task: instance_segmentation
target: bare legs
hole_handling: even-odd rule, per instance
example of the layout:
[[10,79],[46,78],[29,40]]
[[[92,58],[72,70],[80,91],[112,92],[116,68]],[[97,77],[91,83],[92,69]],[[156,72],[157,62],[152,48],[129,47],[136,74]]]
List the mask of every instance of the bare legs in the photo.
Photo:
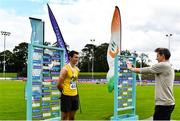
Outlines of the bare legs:
[[61,112],[61,120],[75,120],[75,113],[77,112],[73,111],[70,111],[72,112]]

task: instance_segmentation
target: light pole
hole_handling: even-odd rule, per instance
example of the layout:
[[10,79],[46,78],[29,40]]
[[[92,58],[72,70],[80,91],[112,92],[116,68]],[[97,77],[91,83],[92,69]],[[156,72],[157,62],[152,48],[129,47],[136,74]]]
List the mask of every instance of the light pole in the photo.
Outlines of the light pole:
[[10,32],[2,31],[1,32],[1,33],[4,37],[4,55],[3,68],[3,74],[6,81],[6,74],[5,76],[6,66],[5,56],[6,42],[6,36],[10,36],[11,33]]
[[168,42],[169,40],[168,48],[170,52],[170,39],[172,35],[173,34],[166,34],[166,37],[168,37]]
[[[92,69],[91,67],[92,75],[92,80],[94,77],[93,73],[94,71],[94,51],[93,44],[91,49],[92,53],[92,58],[91,56],[92,60]],[[94,41],[95,43],[95,39],[94,39],[89,40],[93,43]]]

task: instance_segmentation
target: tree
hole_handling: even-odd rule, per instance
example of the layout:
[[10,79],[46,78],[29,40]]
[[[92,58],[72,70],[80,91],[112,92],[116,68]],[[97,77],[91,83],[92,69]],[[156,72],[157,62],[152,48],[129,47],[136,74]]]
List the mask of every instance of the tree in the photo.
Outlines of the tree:
[[15,46],[15,48],[13,50],[14,67],[16,71],[18,74],[18,76],[26,76],[27,74],[26,69],[27,71],[27,63],[28,49],[28,43],[24,42],[22,43],[21,43],[17,46]]
[[[59,46],[57,42],[56,40],[55,44],[54,42],[52,46],[56,47],[60,47]],[[69,46],[65,41],[65,48],[66,46],[68,53],[69,51]]]
[[99,46],[96,46],[92,44],[88,44],[81,50],[82,52],[80,56],[79,63],[78,65],[81,71],[84,72],[91,72],[92,66],[92,56],[94,59],[93,58],[94,64],[94,69],[92,69],[96,72],[106,72],[108,71],[107,56],[107,49],[109,44],[108,43],[104,43]]
[[140,62],[140,67],[145,67],[149,66],[148,63],[149,62],[150,62],[149,56],[147,54],[143,53],[142,52],[139,56],[140,61],[139,64]]
[[121,55],[131,56],[131,52],[128,50],[122,50],[121,53]]
[[96,48],[94,56],[95,60],[94,58],[94,65],[95,69],[93,70],[96,72],[107,72],[109,68],[108,66],[107,59],[107,51],[109,43],[108,45],[108,43],[104,43],[102,44]]
[[81,50],[82,52],[80,56],[79,64],[78,65],[81,71],[84,72],[90,72],[91,66],[90,64],[92,63],[90,63],[92,58],[91,59],[92,55],[92,47],[94,51],[95,49],[96,51],[96,46],[92,44],[86,44],[84,48]]
[[0,55],[0,71],[3,72],[3,62],[4,58],[3,60],[4,56],[4,52],[1,52]]
[[14,72],[14,69],[11,67],[14,65],[13,54],[11,51],[7,50],[5,51],[6,59],[6,72]]
[[0,54],[0,71],[4,71],[3,70],[4,63],[3,65],[4,57],[4,53],[5,51],[5,61],[6,63],[5,62],[6,68],[5,66],[6,72],[13,72],[13,68],[11,67],[13,64],[13,58],[12,60],[13,53],[11,51],[7,50],[2,52]]
[[149,62],[150,62],[149,56],[147,54],[143,53],[142,52],[139,56],[136,52],[137,51],[131,52],[128,50],[123,50],[122,52],[121,50],[121,55],[132,56],[138,57],[136,59],[136,67],[145,67],[149,66],[148,63]]
[[51,43],[46,41],[42,44],[46,46],[51,45]]

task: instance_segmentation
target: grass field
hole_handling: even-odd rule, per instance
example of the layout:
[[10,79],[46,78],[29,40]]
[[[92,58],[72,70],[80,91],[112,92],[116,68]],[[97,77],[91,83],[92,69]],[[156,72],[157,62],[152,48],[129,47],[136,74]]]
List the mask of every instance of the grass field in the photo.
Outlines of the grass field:
[[176,72],[175,74],[176,76],[180,76],[180,72]]
[[[113,114],[113,93],[108,93],[107,90],[107,85],[105,84],[80,84],[79,86],[81,102],[82,110],[83,111],[80,115],[80,113],[78,110],[76,117],[76,119],[83,120],[108,120]],[[24,98],[24,87],[25,83],[21,81],[0,81],[0,120],[25,120],[26,118],[26,104]],[[136,99],[137,107],[137,116],[138,114],[140,119],[144,119],[148,118],[153,115],[154,105],[154,86],[137,86],[137,101]],[[175,86],[174,89],[175,96],[176,102],[176,106],[172,116],[172,119],[176,120],[180,120],[180,96],[179,94],[180,90],[180,86]]]
[[16,77],[17,77],[17,73],[5,73],[5,76],[4,73],[0,73],[0,77],[5,77],[3,76],[9,77],[13,77],[11,78]]

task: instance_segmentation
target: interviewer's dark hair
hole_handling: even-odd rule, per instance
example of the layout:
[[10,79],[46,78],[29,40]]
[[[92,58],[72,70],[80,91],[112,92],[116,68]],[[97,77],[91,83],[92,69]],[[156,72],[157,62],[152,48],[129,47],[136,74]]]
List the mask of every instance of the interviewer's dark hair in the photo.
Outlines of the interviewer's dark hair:
[[78,55],[79,53],[76,51],[72,50],[73,51],[70,51],[68,55],[69,57],[73,57],[75,53],[76,54]]
[[161,56],[164,55],[166,60],[170,60],[169,59],[171,55],[170,51],[166,48],[159,48],[155,49],[155,52],[159,53]]

